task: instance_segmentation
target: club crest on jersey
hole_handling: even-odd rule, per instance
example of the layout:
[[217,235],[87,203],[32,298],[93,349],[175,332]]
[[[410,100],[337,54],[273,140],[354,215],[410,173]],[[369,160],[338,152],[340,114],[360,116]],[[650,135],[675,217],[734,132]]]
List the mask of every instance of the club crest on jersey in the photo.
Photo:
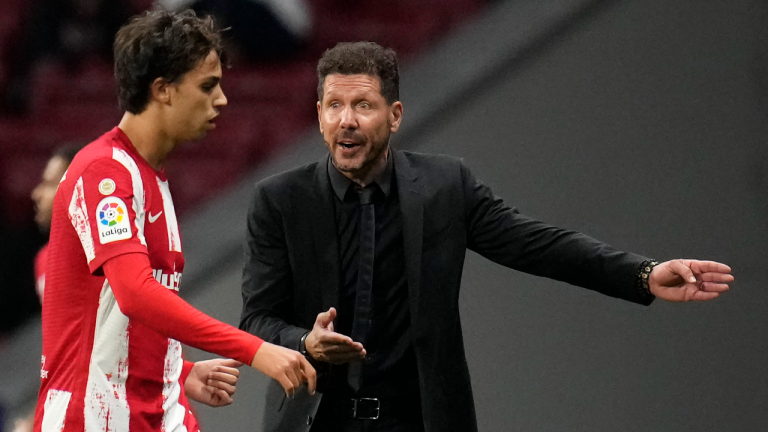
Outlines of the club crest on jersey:
[[99,183],[98,188],[101,194],[106,195],[111,195],[116,190],[116,186],[114,181],[112,179],[106,178]]
[[109,243],[114,241],[128,239],[132,237],[132,232],[128,216],[127,207],[122,199],[115,197],[106,197],[100,201],[97,207],[97,214],[99,238],[101,244]]

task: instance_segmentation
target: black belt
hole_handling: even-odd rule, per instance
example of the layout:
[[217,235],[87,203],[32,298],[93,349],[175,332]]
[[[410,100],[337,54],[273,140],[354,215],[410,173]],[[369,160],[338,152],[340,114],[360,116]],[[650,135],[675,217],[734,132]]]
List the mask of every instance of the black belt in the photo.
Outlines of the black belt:
[[332,401],[334,413],[338,416],[348,418],[366,420],[376,420],[383,416],[387,417],[410,418],[421,414],[420,401],[407,398],[345,398]]

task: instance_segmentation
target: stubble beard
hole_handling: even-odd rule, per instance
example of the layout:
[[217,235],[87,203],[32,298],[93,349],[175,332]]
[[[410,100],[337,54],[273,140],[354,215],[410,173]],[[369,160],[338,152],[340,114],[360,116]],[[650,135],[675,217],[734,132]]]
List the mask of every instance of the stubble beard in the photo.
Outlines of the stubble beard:
[[[389,137],[388,135],[379,141],[371,144],[371,150],[367,153],[362,161],[358,163],[351,161],[339,161],[336,156],[335,152],[331,152],[332,162],[339,171],[350,174],[356,177],[363,177],[375,166],[377,162],[388,147]],[[362,145],[368,144],[367,142]]]

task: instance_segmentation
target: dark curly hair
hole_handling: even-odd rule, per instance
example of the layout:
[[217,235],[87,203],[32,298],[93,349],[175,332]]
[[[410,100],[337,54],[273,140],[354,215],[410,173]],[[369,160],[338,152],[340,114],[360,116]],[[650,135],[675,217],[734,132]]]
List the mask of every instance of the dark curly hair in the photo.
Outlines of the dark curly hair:
[[150,87],[156,78],[163,78],[170,82],[176,82],[185,74],[191,70],[212,51],[216,51],[223,64],[226,61],[222,38],[211,16],[197,17],[194,11],[190,10],[175,13],[161,10],[153,10],[134,17],[117,32],[114,43],[115,75],[118,86],[118,99],[120,108],[133,114],[139,114],[145,110],[150,100]]
[[318,99],[322,102],[324,81],[328,74],[340,74],[344,75],[363,74],[374,76],[380,79],[381,94],[390,105],[399,99],[399,69],[397,57],[394,51],[372,42],[342,42],[325,52],[319,61],[317,68],[318,84]]

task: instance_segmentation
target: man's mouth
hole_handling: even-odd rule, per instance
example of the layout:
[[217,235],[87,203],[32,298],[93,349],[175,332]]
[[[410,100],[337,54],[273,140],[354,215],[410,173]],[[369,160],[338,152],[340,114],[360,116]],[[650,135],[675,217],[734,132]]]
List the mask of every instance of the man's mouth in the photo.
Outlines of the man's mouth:
[[342,147],[346,149],[351,149],[356,147],[360,145],[359,143],[349,142],[339,142],[338,144]]

